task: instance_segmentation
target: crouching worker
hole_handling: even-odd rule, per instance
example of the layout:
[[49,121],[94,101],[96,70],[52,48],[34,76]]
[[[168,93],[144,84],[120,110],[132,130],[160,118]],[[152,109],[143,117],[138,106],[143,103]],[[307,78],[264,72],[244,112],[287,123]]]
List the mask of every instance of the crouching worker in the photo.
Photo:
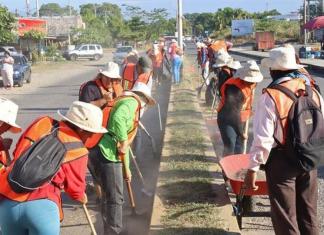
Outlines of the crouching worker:
[[[123,176],[127,181],[131,181],[131,173],[129,169],[129,159],[128,155],[129,147],[135,137],[140,116],[146,105],[155,105],[155,100],[151,97],[151,92],[147,85],[140,82],[136,82],[134,88],[130,91],[125,91],[123,95],[115,100],[115,103],[110,113],[107,129],[108,129],[108,133],[104,134],[97,148],[97,156],[100,164],[102,189],[103,193],[102,214],[104,225],[104,234],[110,235],[115,234],[120,234],[122,227],[122,214],[124,198],[123,193]],[[126,169],[123,173],[123,162]]]
[[75,101],[65,115],[58,111],[58,113],[63,118],[60,122],[47,116],[39,118],[30,125],[20,138],[15,149],[12,163],[7,167],[0,171],[0,180],[1,184],[0,191],[0,226],[3,235],[20,235],[24,234],[41,235],[60,235],[60,222],[63,218],[61,203],[61,191],[64,190],[72,198],[82,203],[87,203],[87,197],[85,193],[85,178],[88,156],[88,152],[83,143],[94,133],[105,133],[106,129],[102,127],[102,111],[94,105],[78,101]]
[[0,98],[0,169],[4,166],[8,165],[10,161],[9,150],[12,143],[12,139],[7,138],[3,139],[1,135],[6,132],[9,131],[13,133],[17,133],[21,131],[21,127],[16,124],[16,120],[18,109],[18,105],[17,105],[13,102],[5,98],[1,97]]

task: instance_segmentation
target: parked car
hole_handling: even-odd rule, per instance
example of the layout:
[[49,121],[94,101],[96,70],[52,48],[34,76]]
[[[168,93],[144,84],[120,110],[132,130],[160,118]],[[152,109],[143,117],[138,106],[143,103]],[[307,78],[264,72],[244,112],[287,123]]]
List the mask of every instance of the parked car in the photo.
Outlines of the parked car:
[[133,47],[129,46],[121,46],[120,48],[119,46],[113,54],[113,61],[118,64],[122,64],[125,58],[128,54],[129,52],[133,51]]
[[63,57],[64,57],[69,60],[73,60],[74,61],[80,58],[98,60],[103,57],[103,50],[101,45],[97,44],[81,44],[83,45],[76,46],[75,49],[71,50],[69,50],[63,53]]
[[[14,69],[13,77],[14,85],[18,85],[21,88],[26,80],[26,83],[30,83],[31,81],[31,64],[30,64],[25,56],[21,54],[13,54],[12,56],[14,60],[13,70]],[[4,57],[4,56],[0,56],[0,62]],[[2,68],[3,65],[1,63],[0,67]]]

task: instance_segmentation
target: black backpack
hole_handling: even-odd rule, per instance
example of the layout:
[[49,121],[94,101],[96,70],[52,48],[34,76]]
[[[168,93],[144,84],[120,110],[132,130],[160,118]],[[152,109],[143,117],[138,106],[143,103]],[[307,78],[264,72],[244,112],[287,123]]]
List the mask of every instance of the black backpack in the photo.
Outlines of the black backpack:
[[77,147],[78,142],[69,143],[72,148],[69,148],[68,144],[62,142],[58,137],[59,124],[57,120],[53,120],[51,132],[33,143],[29,148],[27,148],[15,162],[8,176],[8,182],[14,192],[19,193],[27,193],[37,189],[50,182],[59,170],[67,151],[70,149],[82,146],[81,141]]
[[313,92],[310,86],[306,85],[306,94],[298,96],[286,87],[277,84],[270,86],[270,88],[279,90],[293,100],[293,103],[289,111],[287,121],[288,125],[286,143],[283,147],[289,159],[300,168],[305,171],[309,171],[318,167],[324,165],[324,121],[322,112],[319,106],[312,100]]

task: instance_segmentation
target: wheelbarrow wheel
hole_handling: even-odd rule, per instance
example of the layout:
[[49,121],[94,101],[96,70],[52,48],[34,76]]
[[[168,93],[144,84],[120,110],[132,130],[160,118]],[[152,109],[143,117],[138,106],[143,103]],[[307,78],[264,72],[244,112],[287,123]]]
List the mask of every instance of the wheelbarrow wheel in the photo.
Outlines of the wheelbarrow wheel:
[[239,228],[240,229],[242,229],[242,215],[238,215],[236,216]]
[[243,213],[245,214],[253,211],[253,207],[252,198],[251,196],[244,196],[243,199],[242,203]]
[[242,200],[243,201],[239,202],[239,196],[237,194],[236,199],[236,201],[240,203],[240,205],[242,209],[242,214],[245,215],[247,213],[252,212],[252,197],[250,196],[243,196]]

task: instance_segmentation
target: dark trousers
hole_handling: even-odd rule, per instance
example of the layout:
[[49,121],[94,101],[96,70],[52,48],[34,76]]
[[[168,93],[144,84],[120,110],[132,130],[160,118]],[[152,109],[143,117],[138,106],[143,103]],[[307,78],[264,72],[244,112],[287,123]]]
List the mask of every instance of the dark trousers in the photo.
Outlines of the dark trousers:
[[271,153],[265,168],[271,206],[271,216],[273,225],[276,235],[319,235],[319,230],[317,218],[317,199],[318,195],[317,182],[317,170],[306,172],[297,168],[294,164],[287,160],[286,156],[282,150],[272,149]]
[[111,162],[106,159],[102,154],[99,148],[100,147],[96,147],[90,151],[89,163],[88,167],[92,169],[93,175],[95,179],[96,183],[99,183],[102,189],[101,210],[104,226],[105,235],[116,235],[121,233],[122,227],[122,213],[124,200],[123,191],[123,180],[122,163],[118,162]]
[[217,121],[221,136],[224,146],[223,156],[225,156],[235,154],[239,154],[243,152],[243,143],[244,141],[242,137],[235,130],[232,126],[222,121],[224,120],[220,119],[220,117]]

